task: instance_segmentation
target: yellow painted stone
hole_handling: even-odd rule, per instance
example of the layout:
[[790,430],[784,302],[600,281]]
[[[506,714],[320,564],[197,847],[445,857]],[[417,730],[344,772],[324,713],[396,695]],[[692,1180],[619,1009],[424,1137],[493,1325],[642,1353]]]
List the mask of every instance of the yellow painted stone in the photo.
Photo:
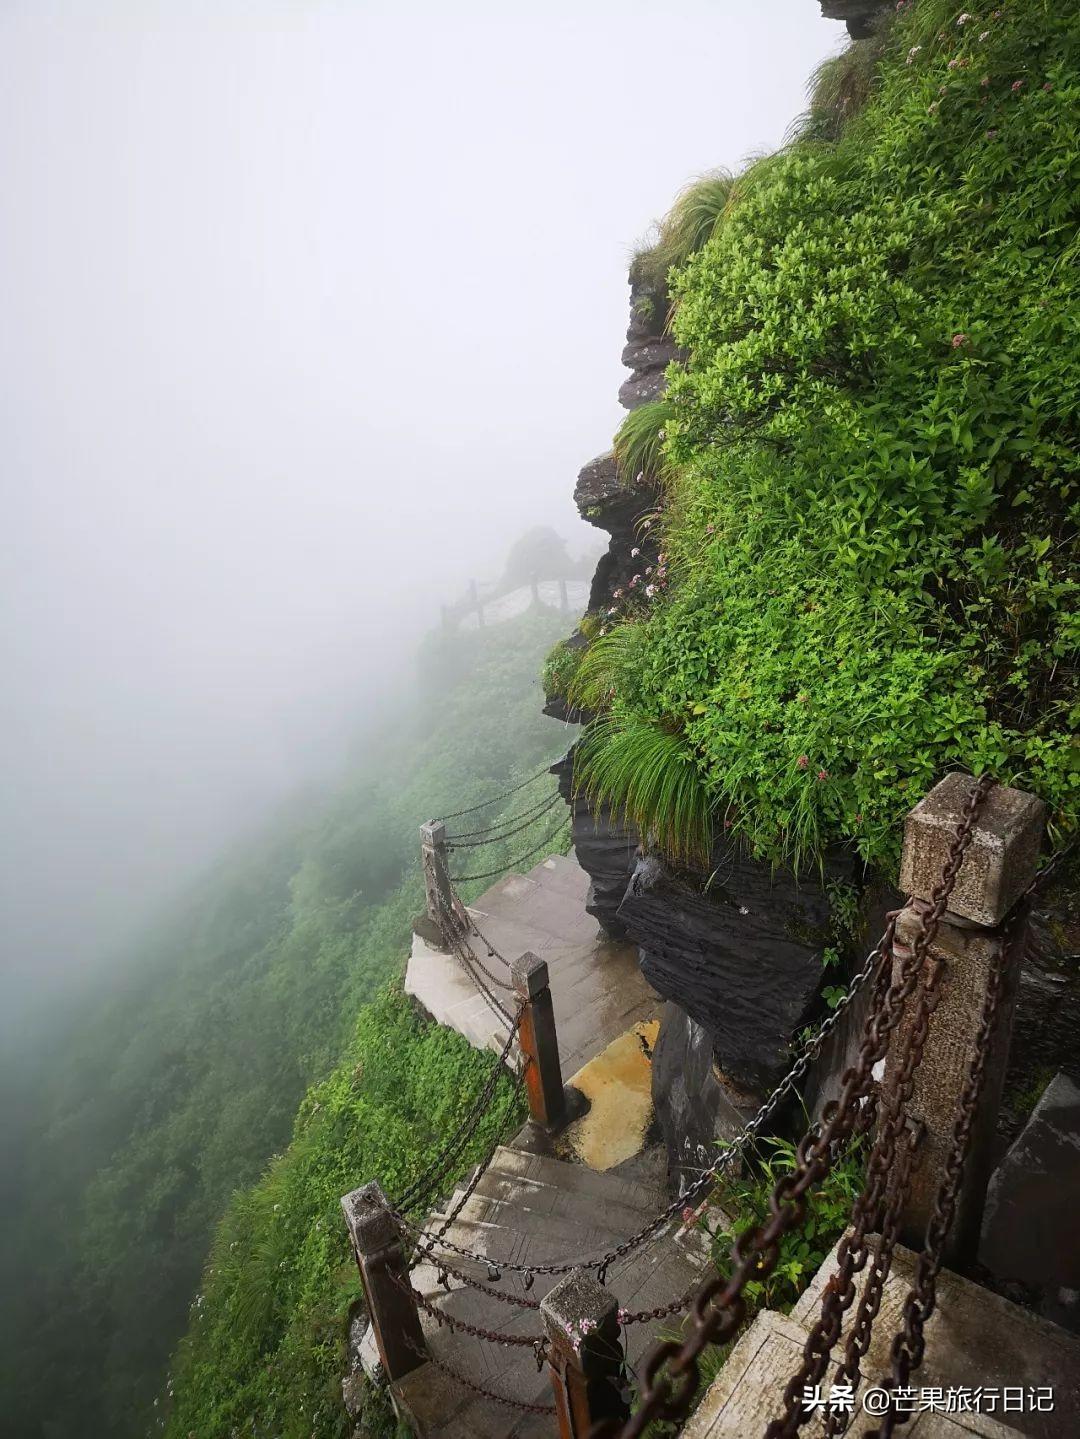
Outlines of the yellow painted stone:
[[590,1100],[590,1109],[583,1117],[570,1125],[560,1138],[559,1149],[570,1151],[580,1162],[597,1171],[606,1170],[640,1152],[653,1115],[651,1091],[651,1054],[659,1033],[659,1020],[648,1020],[637,1024],[614,1040],[598,1055],[579,1070],[569,1081]]

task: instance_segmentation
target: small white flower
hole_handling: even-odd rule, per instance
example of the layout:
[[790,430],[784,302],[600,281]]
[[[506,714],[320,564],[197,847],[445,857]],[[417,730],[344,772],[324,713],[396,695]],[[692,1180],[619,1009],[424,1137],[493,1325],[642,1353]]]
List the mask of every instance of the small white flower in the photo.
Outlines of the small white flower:
[[956,23],[958,27],[962,27],[971,21],[973,17],[969,12],[963,12],[958,18]]
[[645,592],[648,597],[654,596],[656,592],[656,586],[651,584],[645,587]]
[[641,553],[640,547],[635,547],[631,549],[631,557],[638,557]]
[[922,46],[920,45],[914,45],[909,50],[906,63],[910,65],[914,62],[915,57],[920,53]]
[[984,42],[989,36],[991,32],[987,30],[980,33],[978,37],[979,42]]
[[611,607],[607,611],[608,616],[612,616],[616,615],[617,611],[616,607]]

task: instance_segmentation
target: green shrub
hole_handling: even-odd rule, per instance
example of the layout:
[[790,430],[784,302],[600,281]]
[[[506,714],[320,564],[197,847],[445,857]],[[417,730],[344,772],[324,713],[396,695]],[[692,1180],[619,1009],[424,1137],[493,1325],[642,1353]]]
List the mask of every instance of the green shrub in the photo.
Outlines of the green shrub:
[[[272,1162],[258,1185],[235,1196],[219,1228],[176,1367],[174,1401],[166,1432],[177,1439],[253,1439],[270,1434],[286,1439],[342,1439],[351,1431],[340,1396],[348,1311],[361,1292],[340,1209],[339,1196],[374,1177],[393,1195],[404,1191],[442,1138],[460,1122],[496,1058],[474,1050],[457,1033],[420,1018],[397,983],[362,1010],[352,1045],[331,1077],[310,1090],[298,1114],[292,1145]],[[519,1088],[507,1076],[499,1082],[492,1105],[444,1188],[447,1193],[498,1136],[508,1135],[525,1117]]]
[[583,648],[579,646],[571,646],[567,640],[559,640],[549,652],[545,659],[541,674],[541,680],[545,695],[549,698],[566,698],[583,654]]
[[669,765],[676,753],[756,853],[802,861],[836,840],[852,841],[867,860],[893,865],[905,811],[950,767],[988,770],[1045,798],[1057,834],[1076,828],[1080,775],[1076,743],[1077,445],[1080,351],[1076,224],[1080,214],[1080,13],[1039,4],[961,26],[957,8],[926,0],[897,17],[869,103],[836,144],[802,143],[756,167],[706,245],[673,277],[676,337],[691,359],[671,376],[666,448],[678,473],[669,488],[662,539],[675,583],[636,631],[636,668],[615,683],[603,739],[604,795],[616,803],[645,788],[660,809],[650,816],[654,834],[680,840],[674,788],[641,780],[631,753],[644,733],[664,734]]
[[[780,1238],[778,1262],[768,1279],[750,1281],[745,1288],[751,1315],[762,1307],[788,1311],[810,1283],[849,1222],[853,1206],[862,1188],[864,1177],[862,1147],[855,1143],[840,1156],[820,1184],[808,1192],[806,1220]],[[780,1177],[793,1173],[796,1167],[796,1146],[790,1141],[774,1139],[762,1143],[749,1159],[747,1174],[724,1184],[713,1198],[734,1219],[713,1233],[713,1260],[719,1273],[726,1278],[731,1276],[730,1251],[737,1238],[767,1222],[771,1215],[770,1198]]]

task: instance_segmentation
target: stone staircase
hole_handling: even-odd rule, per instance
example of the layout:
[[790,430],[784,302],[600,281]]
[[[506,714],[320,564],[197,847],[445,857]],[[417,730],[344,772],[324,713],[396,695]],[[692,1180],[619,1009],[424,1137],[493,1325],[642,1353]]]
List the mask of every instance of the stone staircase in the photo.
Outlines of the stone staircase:
[[[669,1200],[650,1186],[612,1172],[600,1173],[521,1148],[502,1147],[445,1237],[489,1258],[492,1264],[566,1262],[608,1250],[642,1228]],[[419,1439],[507,1439],[511,1436],[553,1436],[554,1416],[528,1414],[478,1395],[432,1362],[419,1367],[393,1387],[397,1401]],[[700,1231],[674,1221],[609,1269],[606,1283],[624,1309],[637,1310],[663,1306],[699,1281],[708,1251]],[[527,1404],[551,1405],[552,1392],[547,1370],[539,1371],[531,1348],[506,1347],[450,1330],[422,1311],[423,1328],[434,1358],[494,1392]],[[457,1286],[449,1295],[439,1283],[436,1266],[426,1263],[414,1270],[413,1285],[443,1312],[464,1323],[509,1334],[540,1336],[544,1324],[537,1310],[512,1308],[476,1290]],[[536,1275],[528,1291],[522,1275],[506,1270],[494,1286],[518,1298],[542,1299],[561,1276]],[[653,1342],[658,1327],[646,1323],[627,1326],[624,1334],[629,1364],[634,1365]],[[454,1266],[491,1285],[487,1266],[464,1260]],[[370,1337],[366,1347],[366,1367],[376,1360]],[[446,1207],[451,1210],[461,1194],[457,1192]],[[428,1228],[442,1217],[436,1212]]]

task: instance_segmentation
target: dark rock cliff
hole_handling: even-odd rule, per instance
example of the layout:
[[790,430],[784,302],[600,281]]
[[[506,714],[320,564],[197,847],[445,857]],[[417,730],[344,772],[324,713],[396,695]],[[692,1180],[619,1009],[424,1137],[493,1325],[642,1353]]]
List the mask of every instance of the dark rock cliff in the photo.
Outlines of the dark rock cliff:
[[820,0],[820,8],[824,18],[840,20],[846,22],[849,33],[853,39],[866,38],[873,34],[877,23],[884,14],[896,8],[894,0]]

